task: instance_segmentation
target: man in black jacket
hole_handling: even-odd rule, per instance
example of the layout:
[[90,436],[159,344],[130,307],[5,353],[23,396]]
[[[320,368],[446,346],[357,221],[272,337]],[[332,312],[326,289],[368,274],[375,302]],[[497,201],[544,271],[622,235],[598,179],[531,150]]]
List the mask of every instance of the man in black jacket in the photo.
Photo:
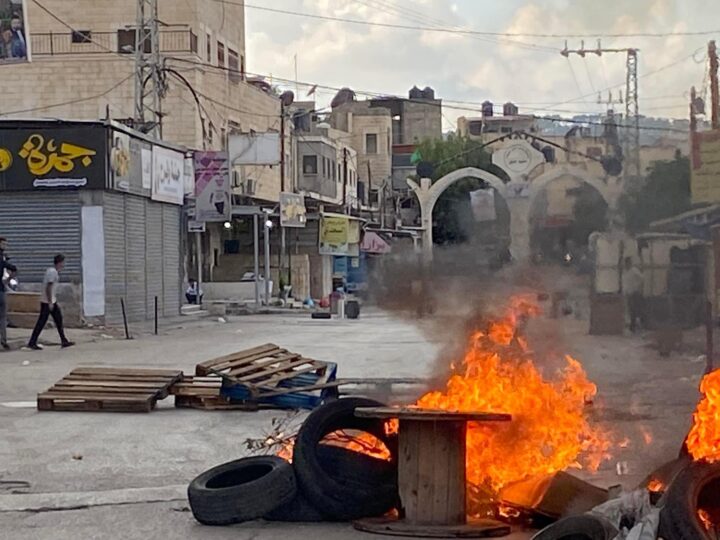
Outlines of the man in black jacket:
[[5,281],[4,283],[6,270],[11,277],[18,269],[9,262],[5,254],[7,246],[7,241],[5,237],[0,237],[0,347],[6,350],[10,348],[7,342],[7,307],[5,291],[6,286]]

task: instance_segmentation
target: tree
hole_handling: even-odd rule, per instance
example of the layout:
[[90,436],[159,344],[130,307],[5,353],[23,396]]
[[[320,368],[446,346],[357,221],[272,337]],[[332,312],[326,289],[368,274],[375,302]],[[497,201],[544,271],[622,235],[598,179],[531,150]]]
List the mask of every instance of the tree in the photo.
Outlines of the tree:
[[673,161],[655,161],[650,167],[646,178],[641,188],[624,195],[620,201],[620,208],[625,218],[626,227],[629,231],[637,233],[647,230],[651,222],[671,217],[691,209],[690,178],[690,158],[682,156],[678,150]]
[[[484,181],[476,178],[465,178],[451,185],[442,195],[436,204],[433,216],[433,233],[435,244],[454,244],[467,242],[471,231],[469,224],[473,223],[469,192],[488,187]],[[506,177],[504,172],[492,164],[490,154],[481,148],[481,144],[468,138],[452,134],[443,140],[439,139],[423,141],[418,147],[418,153],[422,160],[433,165],[432,181],[434,182],[451,172],[468,166],[486,170],[502,178]]]

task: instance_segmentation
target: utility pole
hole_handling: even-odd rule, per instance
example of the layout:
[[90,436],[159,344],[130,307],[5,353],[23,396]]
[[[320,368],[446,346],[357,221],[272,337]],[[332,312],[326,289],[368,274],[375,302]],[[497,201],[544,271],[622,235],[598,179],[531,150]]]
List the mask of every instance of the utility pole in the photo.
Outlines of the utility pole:
[[720,97],[718,75],[719,62],[718,58],[716,42],[714,40],[709,42],[708,47],[708,53],[710,65],[710,71],[709,75],[710,79],[711,101],[711,121],[713,129],[720,129],[720,121],[719,117],[720,111]]
[[[281,194],[286,191],[286,163],[285,148],[286,144],[285,137],[285,103],[281,98],[280,103],[280,174]],[[278,286],[281,287],[288,284],[284,283],[286,262],[286,231],[282,221],[282,205],[280,205],[280,212],[281,216],[279,219],[281,237],[280,258],[280,266],[278,274],[279,282]],[[279,287],[280,294],[283,291]]]
[[162,137],[162,99],[165,93],[165,82],[160,59],[159,32],[158,0],[137,0],[137,9],[135,45],[135,123],[137,128],[158,138]]
[[346,213],[348,213],[348,199],[347,195],[348,177],[348,169],[347,148],[343,146],[343,198],[342,203],[345,209]]
[[593,54],[599,57],[606,53],[619,53],[626,54],[626,86],[625,97],[626,115],[624,124],[625,130],[624,159],[623,169],[626,185],[631,178],[639,178],[641,174],[640,153],[639,97],[638,82],[638,48],[603,48],[599,39],[596,48],[586,48],[583,40],[580,49],[569,50],[566,42],[561,54],[567,58],[571,54],[576,54],[583,58],[588,54]]

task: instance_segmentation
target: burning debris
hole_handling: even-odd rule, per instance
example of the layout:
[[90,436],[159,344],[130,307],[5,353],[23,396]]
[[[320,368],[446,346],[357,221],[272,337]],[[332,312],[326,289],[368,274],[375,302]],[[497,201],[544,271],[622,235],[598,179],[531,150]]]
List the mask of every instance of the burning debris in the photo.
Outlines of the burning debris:
[[597,387],[589,381],[580,363],[569,355],[564,358],[564,367],[553,377],[545,376],[534,362],[534,356],[522,333],[522,328],[528,319],[539,314],[537,304],[525,297],[515,297],[505,315],[497,319],[488,321],[471,336],[464,358],[455,367],[444,390],[428,393],[418,400],[417,407],[454,411],[502,411],[512,415],[513,421],[508,424],[487,426],[469,425],[467,437],[467,466],[468,480],[472,485],[485,487],[480,493],[496,493],[506,485],[537,476],[546,476],[571,468],[587,468],[594,471],[607,456],[611,445],[610,435],[587,419],[587,405],[597,393]]
[[686,441],[687,449],[694,460],[705,460],[712,463],[720,461],[720,370],[707,374],[703,379],[700,386],[700,390],[703,396],[699,403],[693,416],[693,424]]

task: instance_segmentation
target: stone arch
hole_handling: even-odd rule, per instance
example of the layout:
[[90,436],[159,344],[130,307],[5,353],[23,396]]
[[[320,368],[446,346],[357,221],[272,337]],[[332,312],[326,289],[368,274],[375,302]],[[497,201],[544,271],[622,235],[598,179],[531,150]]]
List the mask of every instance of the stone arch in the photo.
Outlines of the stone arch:
[[[441,195],[453,184],[462,179],[470,177],[482,180],[491,185],[503,198],[507,200],[505,184],[499,177],[485,170],[472,167],[466,167],[447,174],[434,183],[428,178],[422,178],[420,184],[409,178],[405,180],[416,196],[420,205],[423,235],[423,249],[428,257],[432,257],[432,217],[434,208]],[[511,210],[511,227],[514,220]]]
[[[506,192],[505,183],[497,176],[485,170],[472,167],[465,167],[467,168],[458,169],[449,173],[427,187],[425,201],[420,200],[421,205],[427,204],[431,213],[440,197],[451,185],[463,179],[468,177],[480,179],[488,183],[504,198],[506,198]],[[422,187],[412,180],[408,178],[407,183],[413,190],[420,199],[419,191],[425,188],[425,183]]]
[[554,167],[531,181],[529,187],[530,204],[532,205],[538,194],[550,183],[565,176],[569,176],[589,185],[598,191],[610,208],[613,201],[613,197],[607,184],[603,179],[589,175],[586,170],[576,167],[571,167],[563,166],[561,167]]

